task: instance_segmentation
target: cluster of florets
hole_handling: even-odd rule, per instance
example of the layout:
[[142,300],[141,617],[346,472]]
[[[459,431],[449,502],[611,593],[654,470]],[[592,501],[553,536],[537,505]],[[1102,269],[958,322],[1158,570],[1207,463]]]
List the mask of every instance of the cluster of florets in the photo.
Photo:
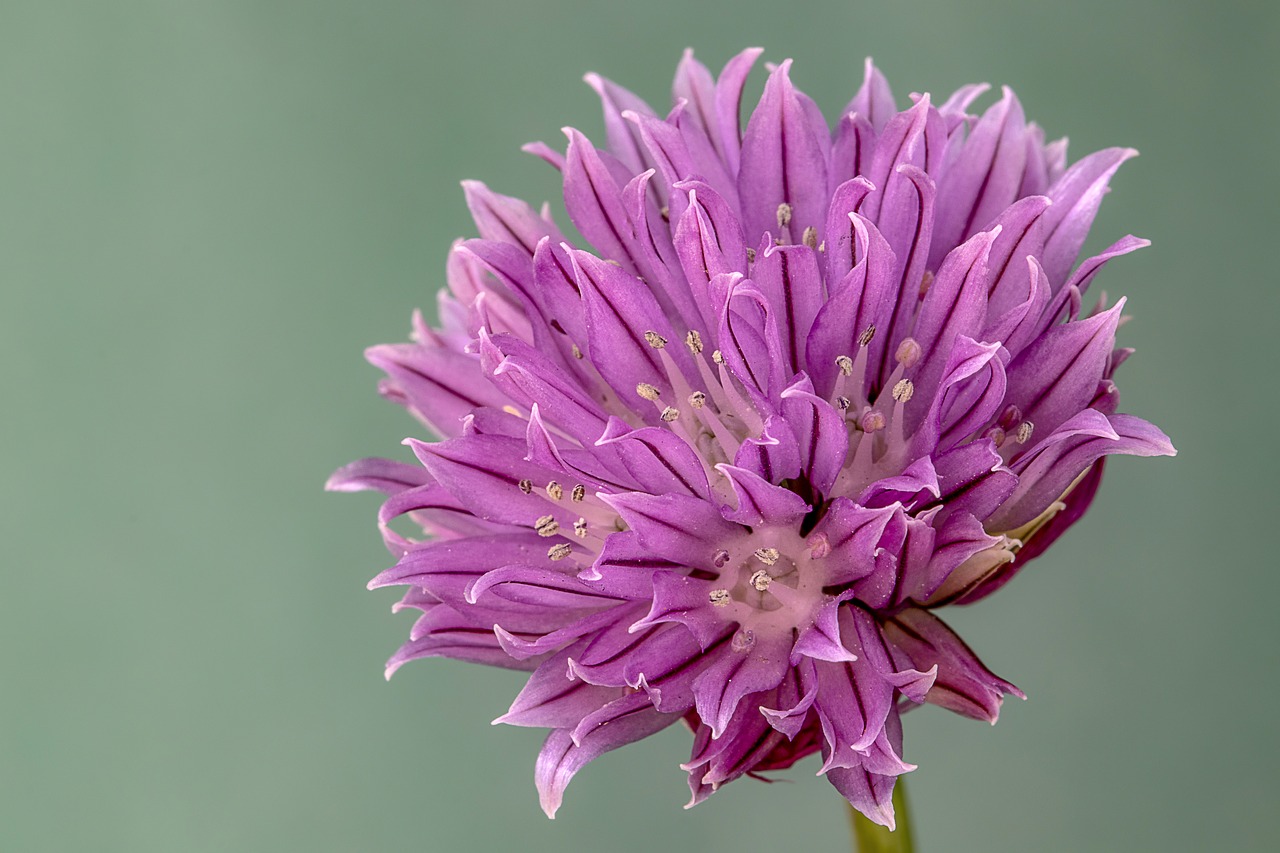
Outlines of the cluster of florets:
[[[388,674],[410,659],[438,655],[532,672],[502,723],[551,728],[535,772],[544,810],[553,815],[570,778],[592,758],[683,720],[695,734],[687,769],[695,803],[740,775],[781,768],[821,751],[821,772],[865,815],[892,826],[891,788],[904,771],[900,712],[923,701],[993,723],[1011,684],[995,676],[933,612],[943,604],[976,602],[1000,587],[1083,513],[1100,482],[1104,454],[1168,455],[1174,451],[1159,429],[1117,411],[1113,372],[1128,353],[1113,344],[1123,302],[1082,313],[1082,295],[1107,260],[1146,244],[1130,236],[1077,265],[1076,260],[1111,175],[1134,151],[1105,149],[1066,168],[1065,142],[1047,143],[1009,90],[978,118],[966,111],[987,87],[966,86],[938,105],[926,94],[899,113],[884,78],[868,62],[865,81],[832,132],[813,103],[790,83],[788,61],[773,69],[744,131],[739,120],[742,88],[759,50],[734,57],[717,79],[688,54],[676,72],[674,109],[664,118],[627,90],[589,75],[604,102],[608,150],[569,129],[566,153],[530,146],[563,174],[566,213],[593,250],[571,244],[547,214],[474,183],[463,184],[481,238],[456,244],[436,330],[415,317],[414,343],[373,347],[368,358],[388,374],[381,390],[445,439],[435,443],[408,440],[420,465],[365,459],[336,473],[330,487],[389,492],[379,520],[397,563],[370,584],[409,586],[401,606],[422,611],[408,642],[389,662]],[[407,514],[430,535],[422,540],[401,537],[387,523]]]

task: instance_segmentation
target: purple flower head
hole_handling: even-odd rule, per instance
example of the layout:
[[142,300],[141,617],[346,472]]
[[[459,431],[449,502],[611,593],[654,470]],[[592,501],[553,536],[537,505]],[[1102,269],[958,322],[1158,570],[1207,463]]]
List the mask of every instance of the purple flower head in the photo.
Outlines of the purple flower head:
[[[891,789],[903,772],[901,711],[925,702],[995,723],[1004,695],[1022,693],[989,671],[934,612],[944,604],[975,602],[998,589],[1083,514],[1099,484],[1106,454],[1173,455],[1168,438],[1150,423],[1118,412],[1113,373],[1130,351],[1114,347],[1124,301],[1082,312],[1084,294],[1106,261],[1147,244],[1128,235],[1094,257],[1075,263],[1112,174],[1135,151],[1108,148],[1067,167],[1065,142],[1046,143],[1009,89],[979,116],[966,112],[987,86],[966,86],[940,103],[925,94],[899,112],[884,77],[868,61],[864,83],[831,130],[813,102],[791,84],[789,60],[774,68],[744,130],[739,118],[743,84],[760,50],[736,55],[717,78],[687,53],[676,72],[673,109],[664,117],[622,87],[589,74],[604,103],[607,148],[569,128],[567,152],[529,146],[562,173],[567,216],[592,249],[569,242],[547,214],[472,181],[463,185],[480,237],[454,245],[435,329],[414,317],[414,343],[373,347],[367,358],[388,374],[380,389],[444,439],[408,442],[420,465],[365,459],[335,473],[329,488],[388,492],[378,520],[396,563],[369,586],[407,585],[401,606],[422,612],[387,673],[418,657],[440,656],[530,671],[529,681],[499,722],[551,729],[535,770],[543,808],[553,816],[570,778],[592,758],[683,720],[694,733],[688,778],[695,804],[727,782],[821,752],[821,773],[868,818],[892,827]],[[404,538],[388,522],[406,514],[429,536]]]

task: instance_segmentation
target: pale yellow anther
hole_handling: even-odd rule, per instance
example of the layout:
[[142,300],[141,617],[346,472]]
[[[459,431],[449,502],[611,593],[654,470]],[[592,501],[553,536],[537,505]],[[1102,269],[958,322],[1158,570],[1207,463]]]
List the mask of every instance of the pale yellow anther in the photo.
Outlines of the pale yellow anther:
[[518,482],[518,487],[521,492],[525,494],[530,494],[532,491],[533,485],[531,480],[527,479],[523,479]]
[[934,280],[934,274],[932,271],[926,270],[922,276],[919,292],[919,296],[922,298],[927,294]]
[[559,501],[563,496],[563,488],[557,481],[551,480],[547,485],[546,489],[548,496],[554,500]]
[[776,564],[780,558],[780,552],[775,548],[767,547],[759,549],[754,552],[754,556],[761,562],[770,566]]
[[536,520],[534,527],[538,534],[543,537],[550,537],[556,535],[559,530],[559,524],[552,515],[544,515]]
[[650,330],[644,333],[645,340],[650,346],[656,349],[661,349],[665,347],[668,340],[654,331]]
[[854,361],[847,355],[840,355],[835,359],[835,363],[843,376],[851,376],[854,368]]
[[695,409],[701,409],[705,406],[707,395],[701,391],[696,391],[689,396],[688,401],[691,407]]
[[851,406],[851,401],[848,397],[841,395],[836,398],[836,407],[843,412],[848,410]]
[[576,484],[571,491],[571,500],[574,502],[582,502],[585,497],[585,486],[581,484]]
[[719,607],[723,607],[729,604],[731,599],[729,590],[721,588],[712,590],[709,594],[710,603],[714,606]]
[[725,365],[725,358],[723,354],[720,350],[715,350],[712,354],[712,358],[714,363],[718,365]]
[[751,585],[757,590],[762,592],[767,590],[772,582],[773,578],[764,570],[758,570],[751,576],[750,581]]
[[670,207],[665,205],[660,208],[660,215],[663,220],[669,222],[670,218]]
[[802,243],[812,249],[817,249],[817,232],[815,227],[811,226],[807,226],[804,230],[802,236]]
[[574,532],[575,535],[580,538],[586,538],[588,534],[586,518],[579,517],[573,524]]
[[793,210],[791,205],[786,202],[782,202],[778,206],[776,213],[777,224],[781,228],[787,227],[791,222]]
[[1034,431],[1034,424],[1030,421],[1023,421],[1019,426],[1016,435],[1017,442],[1021,444],[1026,444],[1032,436]]
[[642,382],[636,385],[636,391],[637,395],[644,399],[651,401],[655,401],[660,397],[660,392],[658,388],[651,384]]
[[577,344],[572,344],[571,348],[572,350],[572,354],[575,359],[581,360],[584,356],[582,351]]
[[699,332],[695,330],[690,330],[686,336],[685,342],[688,349],[695,355],[701,354],[703,350],[704,346],[702,339]]
[[861,334],[859,338],[859,346],[864,347],[868,346],[876,334],[876,328],[873,323],[867,327]]
[[553,561],[559,561],[568,557],[572,552],[572,546],[566,543],[557,543],[549,548],[546,555]]
[[748,262],[750,263],[754,263],[756,258],[756,250],[748,246],[745,250]]
[[910,379],[902,379],[895,384],[892,390],[892,396],[895,401],[904,404],[910,400],[914,393],[914,386]]
[[918,363],[922,355],[922,350],[919,344],[911,337],[907,337],[901,342],[896,351],[895,355],[895,359],[897,363],[902,365],[906,369],[910,369]]
[[678,409],[668,405],[661,413],[661,419],[665,422],[670,423],[675,421],[680,417],[680,413]]

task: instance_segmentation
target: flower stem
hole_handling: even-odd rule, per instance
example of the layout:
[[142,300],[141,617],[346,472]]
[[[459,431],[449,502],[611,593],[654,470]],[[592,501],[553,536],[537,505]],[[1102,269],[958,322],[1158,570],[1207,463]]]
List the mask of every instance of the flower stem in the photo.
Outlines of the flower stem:
[[873,822],[851,806],[848,806],[853,832],[855,853],[912,853],[914,848],[909,816],[908,803],[903,779],[899,777],[894,788],[893,803],[896,819],[896,831],[890,831],[885,827]]

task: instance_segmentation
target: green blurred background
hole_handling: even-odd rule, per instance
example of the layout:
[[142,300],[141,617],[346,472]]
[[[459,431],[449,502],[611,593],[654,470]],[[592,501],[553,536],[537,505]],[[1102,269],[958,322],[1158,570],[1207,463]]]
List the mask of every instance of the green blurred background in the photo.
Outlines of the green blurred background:
[[0,594],[0,849],[7,851],[716,851],[848,849],[843,804],[807,761],[780,784],[736,783],[696,810],[684,813],[687,736],[676,730],[606,757],[578,777],[556,822],[539,812],[531,773],[540,732],[489,726],[519,688],[518,675],[439,661],[411,664],[388,686],[381,668],[410,625],[388,613],[395,591],[365,592],[366,579],[388,564],[373,523],[377,497],[323,494],[329,470],[360,455],[395,454],[415,424],[376,396],[362,347],[405,337],[412,308],[433,306],[449,241],[471,230],[457,181],[470,176],[534,201],[559,196],[554,173],[517,149],[570,123],[601,138],[597,102],[580,75],[595,69],[660,104],[685,45],[715,68],[747,44],[796,60],[794,78],[832,115],[855,89],[868,53],[886,70],[898,96],[980,80],[1010,84],[1051,136],[1070,134],[1073,157],[1110,144],[1137,146],[1144,155],[1123,168],[1094,230],[1098,247],[1132,230],[1156,245],[1108,267],[1099,286],[1132,299],[1122,341],[1140,352],[1120,373],[1126,408],[1162,424],[1182,451],[1177,460],[1118,460],[1090,517],[1001,596],[949,617],[994,669],[1028,691],[992,729],[929,708],[907,718],[907,757],[922,765],[909,779],[923,851],[1264,851],[1280,845],[1277,715],[1280,569],[1273,551],[1277,344],[1276,227],[1280,6],[1261,2],[955,2],[423,2],[74,2],[6,0],[0,7],[0,319],[3,590]]

